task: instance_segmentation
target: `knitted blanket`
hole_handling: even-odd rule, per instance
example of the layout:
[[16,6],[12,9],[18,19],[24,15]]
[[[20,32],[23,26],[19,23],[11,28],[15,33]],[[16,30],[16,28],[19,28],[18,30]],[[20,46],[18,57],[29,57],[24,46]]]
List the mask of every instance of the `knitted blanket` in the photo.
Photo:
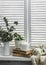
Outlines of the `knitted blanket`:
[[46,65],[46,47],[44,47],[44,45],[38,48],[35,48],[33,52],[33,55],[31,57],[32,65]]
[[32,65],[46,65],[46,56],[38,56],[32,55],[31,59],[32,63]]

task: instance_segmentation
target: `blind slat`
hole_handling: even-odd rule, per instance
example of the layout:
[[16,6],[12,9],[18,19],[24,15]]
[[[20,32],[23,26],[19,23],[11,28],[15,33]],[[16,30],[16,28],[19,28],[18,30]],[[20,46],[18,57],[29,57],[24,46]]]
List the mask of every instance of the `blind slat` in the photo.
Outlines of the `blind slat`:
[[44,43],[46,43],[46,1],[44,0],[31,0],[31,41],[32,45],[38,45],[43,42]]

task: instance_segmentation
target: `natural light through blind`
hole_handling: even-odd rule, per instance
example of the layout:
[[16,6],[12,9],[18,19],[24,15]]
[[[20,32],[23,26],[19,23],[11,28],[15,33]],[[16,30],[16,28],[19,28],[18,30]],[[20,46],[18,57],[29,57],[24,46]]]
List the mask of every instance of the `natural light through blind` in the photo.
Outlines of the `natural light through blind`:
[[31,42],[34,46],[35,45],[43,43],[46,43],[46,0],[31,0]]
[[24,0],[0,0],[0,26],[3,26],[4,29],[6,29],[5,24],[3,20],[4,19],[2,18],[6,16],[8,18],[10,26],[11,24],[12,26],[14,21],[18,21],[19,24],[18,25],[16,28],[17,28],[16,31],[17,32],[22,35],[24,36]]

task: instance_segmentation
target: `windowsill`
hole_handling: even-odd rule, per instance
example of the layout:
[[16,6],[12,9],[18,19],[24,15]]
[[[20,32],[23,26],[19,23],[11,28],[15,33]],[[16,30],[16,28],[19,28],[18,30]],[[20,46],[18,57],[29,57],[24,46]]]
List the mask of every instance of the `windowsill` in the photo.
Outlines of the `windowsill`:
[[31,61],[31,58],[20,57],[12,56],[0,56],[0,61]]

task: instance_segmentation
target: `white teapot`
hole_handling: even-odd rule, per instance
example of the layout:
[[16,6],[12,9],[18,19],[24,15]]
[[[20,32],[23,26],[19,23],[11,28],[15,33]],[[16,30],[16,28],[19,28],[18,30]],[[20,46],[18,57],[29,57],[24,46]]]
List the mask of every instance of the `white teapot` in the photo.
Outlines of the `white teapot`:
[[20,45],[20,49],[24,51],[30,50],[29,49],[29,43],[25,41],[23,41]]

